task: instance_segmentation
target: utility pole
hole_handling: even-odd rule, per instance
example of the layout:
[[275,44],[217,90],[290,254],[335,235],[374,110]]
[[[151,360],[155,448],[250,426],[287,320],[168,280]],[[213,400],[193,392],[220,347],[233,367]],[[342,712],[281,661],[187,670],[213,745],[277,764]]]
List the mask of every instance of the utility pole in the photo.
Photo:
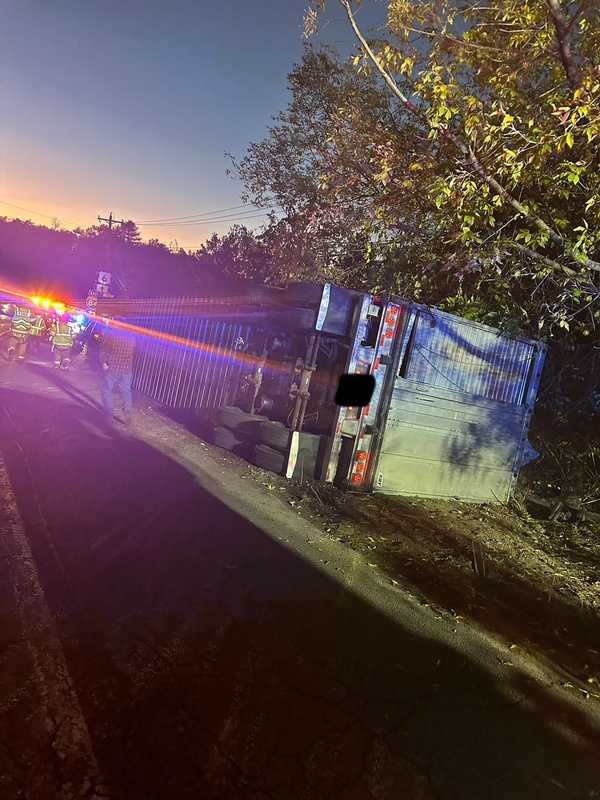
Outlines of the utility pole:
[[98,215],[98,222],[104,222],[108,224],[109,230],[112,230],[112,225],[115,224],[124,225],[126,220],[115,220],[111,211],[108,218],[104,218]]
[[[126,287],[118,276],[113,273],[114,264],[113,259],[112,237],[108,235],[105,245],[105,271],[111,275],[111,279],[120,285],[124,290]],[[100,223],[106,223],[111,232],[114,225],[122,226],[126,224],[126,220],[116,220],[111,210],[107,218],[99,216],[97,218]]]
[[[104,270],[112,276],[113,270],[112,236],[107,237],[105,245],[105,265]],[[107,223],[108,229],[112,232],[113,225],[125,225],[125,220],[117,220],[113,218],[113,214],[111,210],[107,219],[98,215],[98,221],[101,223]]]

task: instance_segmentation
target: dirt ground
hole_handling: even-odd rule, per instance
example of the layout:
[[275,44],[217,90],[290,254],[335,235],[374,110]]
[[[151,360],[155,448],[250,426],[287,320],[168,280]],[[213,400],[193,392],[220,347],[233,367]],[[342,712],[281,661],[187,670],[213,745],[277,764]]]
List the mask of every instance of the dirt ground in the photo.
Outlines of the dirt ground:
[[250,466],[267,491],[285,491],[290,505],[309,520],[318,520],[327,535],[364,554],[372,564],[386,573],[392,582],[408,581],[423,602],[472,620],[505,639],[512,648],[528,649],[565,671],[565,684],[591,699],[600,700],[600,527],[594,522],[571,524],[535,519],[528,513],[521,489],[509,507],[361,494],[310,481],[290,482]]

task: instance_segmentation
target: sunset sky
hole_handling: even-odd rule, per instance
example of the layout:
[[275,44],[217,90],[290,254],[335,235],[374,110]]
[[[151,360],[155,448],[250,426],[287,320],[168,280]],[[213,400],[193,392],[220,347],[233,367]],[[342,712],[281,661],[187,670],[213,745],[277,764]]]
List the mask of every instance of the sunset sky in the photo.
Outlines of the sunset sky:
[[[307,0],[171,0],[85,0],[1,0],[2,22],[0,29],[0,95],[2,108],[0,170],[0,214],[48,225],[57,216],[65,227],[94,224],[98,214],[142,220],[184,216],[240,205],[240,186],[226,176],[225,150],[241,156],[249,142],[263,137],[272,115],[287,105],[286,75],[302,54],[302,22]],[[230,223],[192,226],[141,225],[143,238],[155,237],[189,247],[201,243],[213,230],[224,232]],[[346,49],[351,39],[335,0],[331,0],[321,39]],[[251,219],[244,222],[253,226],[262,220]]]

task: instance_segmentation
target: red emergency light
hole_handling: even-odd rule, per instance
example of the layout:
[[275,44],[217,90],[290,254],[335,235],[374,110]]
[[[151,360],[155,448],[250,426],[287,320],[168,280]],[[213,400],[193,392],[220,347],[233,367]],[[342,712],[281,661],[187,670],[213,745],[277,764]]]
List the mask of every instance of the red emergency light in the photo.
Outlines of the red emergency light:
[[37,307],[40,307],[46,310],[53,310],[57,315],[61,316],[67,311],[64,303],[58,301],[54,301],[49,298],[34,296],[30,298],[33,305]]

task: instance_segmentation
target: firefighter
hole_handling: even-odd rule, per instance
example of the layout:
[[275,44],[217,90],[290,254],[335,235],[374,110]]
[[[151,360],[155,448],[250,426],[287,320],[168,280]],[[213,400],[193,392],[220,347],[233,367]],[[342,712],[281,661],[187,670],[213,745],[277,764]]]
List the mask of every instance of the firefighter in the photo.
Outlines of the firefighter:
[[32,350],[39,354],[42,342],[43,342],[46,336],[47,332],[46,320],[42,314],[33,314],[31,321],[30,344]]
[[24,362],[31,330],[33,314],[29,308],[25,306],[16,306],[11,323],[11,330],[8,349],[8,357],[11,362],[16,358],[18,362]]
[[55,368],[61,368],[67,370],[71,361],[72,350],[74,342],[73,332],[66,315],[57,315],[53,322],[51,334],[52,350],[54,354],[54,364]]

